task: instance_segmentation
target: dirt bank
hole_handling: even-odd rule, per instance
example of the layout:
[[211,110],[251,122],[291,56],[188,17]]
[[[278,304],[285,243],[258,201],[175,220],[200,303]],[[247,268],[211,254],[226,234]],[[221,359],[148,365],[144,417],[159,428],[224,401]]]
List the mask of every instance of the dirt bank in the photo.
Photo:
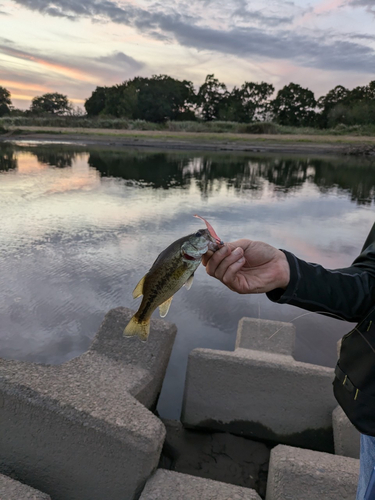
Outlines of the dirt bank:
[[144,131],[105,129],[95,129],[44,127],[31,127],[14,128],[7,133],[0,136],[0,141],[44,141],[65,142],[83,145],[94,145],[122,147],[154,148],[188,150],[235,151],[317,154],[346,154],[350,151],[356,150],[356,155],[375,147],[375,137],[365,136],[302,135],[269,135],[218,133],[200,133],[157,131]]

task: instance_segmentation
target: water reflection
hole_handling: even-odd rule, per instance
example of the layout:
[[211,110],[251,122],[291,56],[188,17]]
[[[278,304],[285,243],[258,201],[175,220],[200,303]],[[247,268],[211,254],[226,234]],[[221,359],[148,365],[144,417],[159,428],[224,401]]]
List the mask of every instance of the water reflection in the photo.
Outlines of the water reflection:
[[[149,186],[155,189],[185,188],[190,186],[193,179],[203,195],[209,196],[223,184],[228,188],[233,188],[237,194],[247,190],[261,191],[265,189],[264,181],[268,182],[275,193],[287,194],[302,188],[306,182],[316,185],[323,194],[331,190],[339,190],[350,195],[350,199],[360,204],[371,204],[375,198],[375,160],[367,158],[343,157],[315,158],[282,157],[273,155],[226,154],[204,153],[195,158],[192,154],[183,153],[159,152],[155,153],[135,151],[130,152],[124,151],[93,150],[89,153],[87,164],[98,171],[102,177],[115,178],[140,182],[144,186]],[[82,155],[82,151],[64,146],[46,146],[22,147],[22,150],[36,156],[39,163],[49,166],[60,168],[72,167],[74,159]],[[17,165],[14,145],[1,145],[0,156],[0,170],[16,169]]]
[[[199,228],[199,223],[191,215],[197,213],[207,217],[224,240],[246,237],[262,240],[281,248],[286,248],[302,258],[333,268],[348,265],[356,256],[373,222],[375,163],[363,158],[298,157],[241,153],[171,152],[99,149],[58,145],[24,146],[0,144],[0,208],[2,215],[0,245],[0,355],[4,357],[52,363],[59,363],[78,355],[88,347],[105,313],[113,307],[122,306],[137,308],[139,302],[132,299],[131,291],[159,252],[174,240]],[[158,409],[165,417],[178,418],[181,401],[187,355],[195,346],[233,350],[237,323],[242,316],[289,321],[301,315],[301,311],[290,306],[275,305],[262,296],[237,296],[206,275],[204,269],[199,267],[192,291],[180,290],[174,299],[167,319],[178,325],[178,333]],[[297,359],[334,366],[336,354],[335,341],[350,328],[341,322],[312,314],[295,321],[297,329]]]
[[77,157],[77,152],[67,150],[62,146],[55,146],[52,150],[45,147],[35,147],[29,151],[36,156],[37,160],[42,164],[53,167],[60,168],[72,167],[73,160]]
[[0,172],[3,171],[7,171],[12,170],[17,168],[17,160],[15,154],[14,148],[10,145],[3,145],[0,150]]

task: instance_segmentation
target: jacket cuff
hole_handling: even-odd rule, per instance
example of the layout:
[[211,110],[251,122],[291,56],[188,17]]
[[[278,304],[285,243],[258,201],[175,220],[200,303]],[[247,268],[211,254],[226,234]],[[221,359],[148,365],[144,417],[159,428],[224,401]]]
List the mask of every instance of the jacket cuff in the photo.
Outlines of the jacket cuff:
[[278,288],[266,293],[267,297],[273,302],[282,304],[290,302],[296,294],[301,276],[299,265],[297,258],[291,253],[285,250],[280,249],[285,255],[287,259],[289,265],[290,271],[290,280],[288,285],[286,289]]

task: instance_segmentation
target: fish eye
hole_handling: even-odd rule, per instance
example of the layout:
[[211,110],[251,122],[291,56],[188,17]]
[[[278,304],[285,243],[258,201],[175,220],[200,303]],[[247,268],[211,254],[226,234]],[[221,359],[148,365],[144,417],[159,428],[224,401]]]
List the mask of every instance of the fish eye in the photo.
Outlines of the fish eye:
[[198,237],[202,236],[203,233],[202,230],[200,230],[196,232],[195,236]]

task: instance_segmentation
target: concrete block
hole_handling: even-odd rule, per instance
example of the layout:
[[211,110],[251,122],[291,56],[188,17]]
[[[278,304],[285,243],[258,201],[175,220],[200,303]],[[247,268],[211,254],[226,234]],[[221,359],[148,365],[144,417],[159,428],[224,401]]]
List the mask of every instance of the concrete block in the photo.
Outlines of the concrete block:
[[237,347],[234,352],[196,349],[189,354],[181,421],[188,427],[222,430],[248,437],[315,449],[322,451],[333,451],[332,412],[337,404],[332,392],[333,369],[326,367],[296,361],[292,356]]
[[0,499],[3,500],[51,500],[50,496],[35,489],[10,478],[1,474],[0,475]]
[[359,460],[351,458],[303,449],[280,445],[274,448],[271,452],[270,468],[268,478],[266,500],[353,500],[356,495],[357,484],[359,472]]
[[50,494],[54,500],[100,500],[107,498],[123,500],[137,498],[148,477],[157,466],[165,436],[165,429],[161,421],[147,409],[154,406],[161,386],[176,332],[176,327],[160,320],[152,320],[151,333],[147,343],[142,343],[136,338],[124,338],[122,333],[133,312],[122,307],[108,312],[89,351],[78,357],[60,366],[50,366],[6,360],[0,360],[0,471],[7,473],[14,471],[20,480]]
[[239,348],[249,349],[293,356],[295,345],[295,326],[291,323],[282,322],[278,321],[264,320],[253,318],[242,318],[239,322],[236,340],[236,349]]
[[360,448],[360,434],[350,421],[340,406],[337,406],[332,415],[333,419],[334,446],[335,454],[355,458],[359,458]]
[[179,421],[162,420],[168,433],[164,444],[161,461],[159,467],[190,475],[202,477],[249,488],[255,489],[261,496],[265,497],[270,449],[263,443],[227,433],[195,431],[191,429],[185,429]]
[[139,500],[175,500],[179,499],[194,500],[261,500],[255,491],[250,489],[232,485],[217,481],[210,480],[166,470],[159,469],[148,481],[142,494]]

